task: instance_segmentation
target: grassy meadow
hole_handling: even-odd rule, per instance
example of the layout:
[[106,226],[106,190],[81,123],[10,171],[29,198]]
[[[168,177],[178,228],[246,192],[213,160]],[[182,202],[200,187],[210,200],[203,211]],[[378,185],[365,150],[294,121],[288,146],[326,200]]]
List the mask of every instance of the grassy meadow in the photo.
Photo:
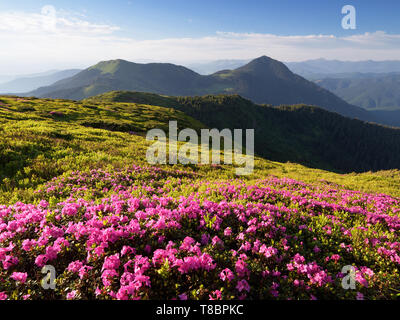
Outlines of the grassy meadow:
[[[250,176],[237,177],[233,165],[163,165],[151,168],[146,161],[146,150],[152,144],[144,138],[150,128],[168,129],[168,121],[176,120],[180,129],[188,127],[198,130],[207,126],[182,112],[171,108],[132,103],[116,102],[56,100],[2,96],[0,102],[0,277],[0,299],[211,299],[398,299],[400,290],[398,270],[400,248],[397,241],[400,228],[400,175],[398,170],[344,174],[309,168],[299,164],[278,162],[256,157],[254,171]],[[40,287],[41,269],[46,264],[54,265],[58,274],[56,290],[44,292]],[[346,291],[341,288],[341,270],[344,265],[354,265],[358,289]]]

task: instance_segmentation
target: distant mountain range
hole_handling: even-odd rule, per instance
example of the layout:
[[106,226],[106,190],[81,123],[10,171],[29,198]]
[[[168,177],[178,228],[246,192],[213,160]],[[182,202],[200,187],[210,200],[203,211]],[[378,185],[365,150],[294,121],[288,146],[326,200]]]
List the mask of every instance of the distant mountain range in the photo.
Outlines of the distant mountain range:
[[357,77],[327,78],[315,81],[319,85],[332,92],[349,103],[368,109],[376,109],[380,110],[389,109],[400,109],[400,73],[392,73],[388,74],[366,74]]
[[[380,74],[396,72],[400,72],[400,61],[374,61],[370,60],[364,61],[347,61],[320,59],[316,59],[299,62],[283,62],[291,71],[304,77],[309,80],[315,80],[325,78],[344,78],[366,74]],[[201,63],[186,64],[186,67],[199,73],[199,74],[208,75],[221,70],[238,68],[250,62],[251,60],[240,59],[232,60],[219,60]]]
[[50,71],[45,73],[22,76],[16,78],[4,83],[0,83],[0,93],[16,93],[14,94],[22,93],[30,91],[37,89],[41,87],[50,85],[58,81],[72,76],[82,71],[78,69],[69,69],[71,70],[55,71]]
[[47,71],[38,73],[28,74],[16,74],[12,75],[10,74],[6,75],[2,74],[0,76],[0,84],[1,84],[12,81],[17,79],[24,78],[28,78],[44,76],[52,74],[57,72],[60,70],[49,70]]
[[275,105],[304,103],[310,105],[320,106],[328,110],[350,117],[370,121],[376,120],[372,115],[363,109],[349,104],[328,91],[292,72],[282,63],[268,57],[264,56],[254,60],[243,66],[233,70],[225,70],[206,76],[201,75],[185,67],[170,64],[160,63],[139,64],[121,60],[104,61],[81,72],[72,77],[59,81],[52,85],[38,89],[26,94],[30,96],[79,100],[110,91],[117,90],[140,91],[175,96],[191,96],[211,94],[238,94],[259,104],[268,104]]

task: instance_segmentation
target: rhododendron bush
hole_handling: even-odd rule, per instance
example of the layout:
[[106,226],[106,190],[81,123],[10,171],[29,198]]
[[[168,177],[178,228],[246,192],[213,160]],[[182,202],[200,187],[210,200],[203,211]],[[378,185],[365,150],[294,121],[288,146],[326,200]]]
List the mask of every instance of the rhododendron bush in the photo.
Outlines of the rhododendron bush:
[[[400,243],[398,239],[400,227],[400,199],[380,194],[369,194],[321,185],[310,185],[287,179],[270,178],[255,181],[223,180],[208,181],[190,172],[164,170],[156,168],[135,167],[112,172],[97,170],[86,172],[75,172],[54,179],[35,193],[36,202],[29,204],[19,202],[9,206],[0,206],[0,299],[288,299],[397,299],[400,291],[400,278],[398,272],[400,261]],[[55,267],[57,277],[55,290],[44,290],[40,284],[44,276],[41,271],[47,264]],[[342,283],[344,266],[353,266],[355,271],[355,289],[344,290]]]

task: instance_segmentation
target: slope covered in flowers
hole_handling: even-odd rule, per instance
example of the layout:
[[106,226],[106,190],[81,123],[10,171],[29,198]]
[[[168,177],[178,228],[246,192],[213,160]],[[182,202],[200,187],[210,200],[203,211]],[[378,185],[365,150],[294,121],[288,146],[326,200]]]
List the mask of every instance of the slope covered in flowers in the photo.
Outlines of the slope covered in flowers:
[[[168,126],[167,121],[173,117],[183,126],[201,126],[194,119],[166,108],[124,103],[93,104],[61,100],[0,97],[0,299],[300,299],[398,299],[400,290],[398,269],[399,263],[399,214],[400,176],[397,170],[357,174],[341,174],[308,168],[294,163],[282,163],[256,158],[254,174],[235,181],[233,166],[164,166],[157,168],[146,167],[145,152],[150,143],[142,137],[148,128]],[[56,268],[57,281],[55,290],[44,290],[41,285],[43,265],[52,265]],[[341,285],[342,267],[352,264],[356,269],[356,290],[344,290]]]
[[[135,166],[119,170],[76,171],[52,180],[35,192],[33,204],[19,203],[0,206],[0,299],[236,299],[396,299],[400,290],[400,278],[398,272],[400,260],[400,245],[398,241],[400,226],[400,199],[382,194],[370,194],[324,185],[311,185],[288,179],[269,178],[252,181],[205,179],[200,175],[192,172]],[[45,265],[53,265],[57,272],[56,290],[43,290],[40,284],[42,277],[41,268]],[[355,266],[356,290],[343,290],[341,269],[347,265]]]

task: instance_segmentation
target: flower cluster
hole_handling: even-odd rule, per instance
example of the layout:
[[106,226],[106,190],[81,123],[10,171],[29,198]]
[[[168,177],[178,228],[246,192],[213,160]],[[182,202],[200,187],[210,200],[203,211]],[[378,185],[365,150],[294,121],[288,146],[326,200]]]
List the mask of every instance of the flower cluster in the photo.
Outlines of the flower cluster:
[[[186,172],[169,173],[160,169],[136,167],[114,172],[95,170],[87,173],[77,172],[55,179],[37,193],[38,201],[34,204],[15,203],[11,206],[0,206],[0,300],[11,299],[265,299],[394,299],[400,287],[399,267],[400,245],[398,239],[400,228],[400,199],[384,195],[368,194],[326,186],[308,185],[294,180],[270,178],[251,183],[242,181],[204,181]],[[45,291],[41,286],[41,268],[46,265],[53,265],[57,274],[55,291]],[[345,290],[342,286],[343,266],[354,266],[356,290]]]

